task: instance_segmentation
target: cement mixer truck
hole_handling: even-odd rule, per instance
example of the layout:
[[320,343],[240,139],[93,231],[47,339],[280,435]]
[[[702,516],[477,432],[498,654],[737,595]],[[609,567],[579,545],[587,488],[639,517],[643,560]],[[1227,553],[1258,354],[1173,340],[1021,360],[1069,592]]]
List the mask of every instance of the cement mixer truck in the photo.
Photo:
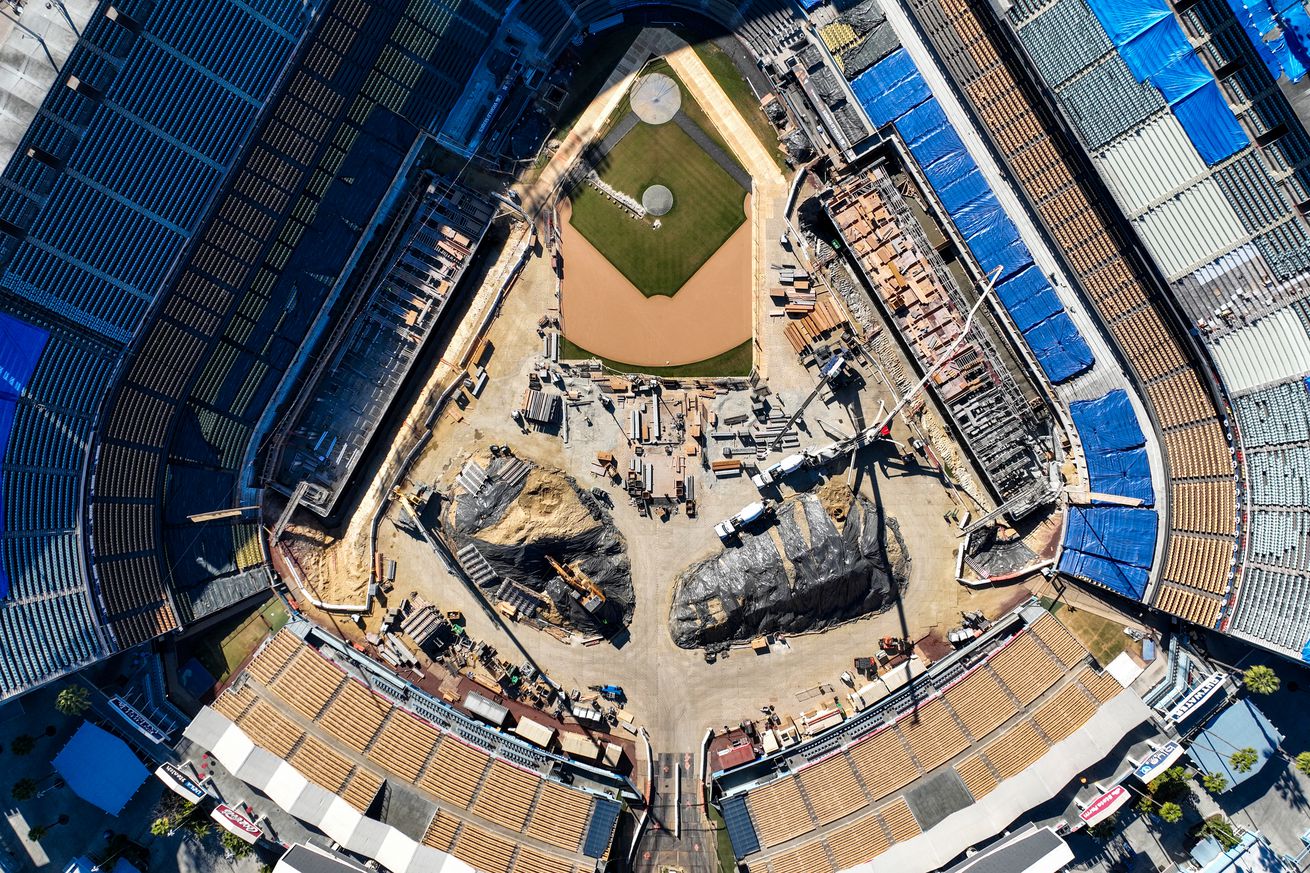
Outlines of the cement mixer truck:
[[728,542],[738,537],[741,530],[761,519],[772,517],[775,509],[772,501],[766,500],[752,502],[744,507],[738,512],[715,526],[715,531],[723,542]]

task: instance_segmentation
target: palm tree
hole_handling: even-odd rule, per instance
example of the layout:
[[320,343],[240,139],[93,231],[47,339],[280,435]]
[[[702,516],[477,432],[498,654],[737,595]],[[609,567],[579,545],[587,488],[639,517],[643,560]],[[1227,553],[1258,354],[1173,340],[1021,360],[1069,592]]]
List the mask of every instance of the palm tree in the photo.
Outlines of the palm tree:
[[1226,777],[1218,773],[1205,773],[1202,778],[1202,782],[1203,786],[1209,793],[1214,794],[1222,793],[1228,786],[1228,781]]
[[1167,823],[1177,823],[1183,816],[1183,809],[1178,803],[1172,802],[1167,802],[1160,805],[1158,812],[1159,817]]
[[1266,695],[1276,692],[1279,688],[1281,683],[1276,673],[1269,667],[1265,665],[1254,665],[1245,671],[1243,675],[1243,683],[1250,693]]
[[1231,765],[1236,772],[1241,773],[1249,772],[1254,767],[1258,760],[1258,756],[1254,748],[1248,747],[1233,752],[1229,759]]
[[35,825],[28,831],[28,840],[32,842],[39,842],[50,832],[51,825]]
[[66,715],[73,717],[81,716],[90,705],[90,696],[87,688],[79,684],[74,684],[60,691],[56,699],[55,706],[58,711]]
[[34,749],[37,741],[30,735],[26,734],[22,734],[15,737],[11,744],[11,749],[15,755],[21,756],[25,756],[31,753]]
[[1310,776],[1310,751],[1299,753],[1295,758],[1294,765],[1298,771],[1305,775]]
[[38,789],[38,783],[34,780],[30,778],[23,778],[15,782],[12,789],[12,796],[14,800],[19,802],[29,800],[36,796]]

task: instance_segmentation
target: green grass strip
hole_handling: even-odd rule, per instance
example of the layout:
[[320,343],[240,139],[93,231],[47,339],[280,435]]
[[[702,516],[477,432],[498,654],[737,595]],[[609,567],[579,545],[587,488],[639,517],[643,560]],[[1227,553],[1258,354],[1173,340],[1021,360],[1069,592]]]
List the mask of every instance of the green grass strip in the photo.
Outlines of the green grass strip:
[[679,378],[744,377],[749,375],[753,361],[753,340],[748,340],[730,350],[706,360],[684,365],[664,367],[653,367],[622,362],[600,356],[587,351],[561,334],[560,354],[561,360],[570,361],[598,359],[606,369],[622,373],[637,373],[664,378]]

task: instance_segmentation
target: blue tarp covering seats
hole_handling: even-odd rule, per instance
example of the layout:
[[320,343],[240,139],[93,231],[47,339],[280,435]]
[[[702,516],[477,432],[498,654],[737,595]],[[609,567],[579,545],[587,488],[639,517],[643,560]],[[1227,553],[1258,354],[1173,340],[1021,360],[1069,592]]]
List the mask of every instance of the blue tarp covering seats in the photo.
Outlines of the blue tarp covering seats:
[[1165,0],[1093,0],[1089,0],[1089,5],[1116,47],[1121,47],[1162,20],[1172,18],[1173,14]]
[[1024,332],[1024,337],[1049,380],[1054,384],[1062,383],[1090,369],[1094,362],[1094,358],[1089,348],[1067,315],[1062,311]]
[[1310,18],[1302,0],[1228,0],[1228,4],[1243,27],[1271,75],[1276,79],[1285,73],[1292,82],[1299,81],[1310,67]]
[[[854,80],[851,87],[872,120],[878,127],[895,120],[897,129],[982,269],[989,275],[999,265],[1002,269],[997,283],[1017,282],[1007,294],[998,290],[1003,306],[1020,305],[1015,319],[1051,383],[1062,383],[1088,370],[1095,363],[1092,353],[1041,274],[1032,267],[1032,258],[1017,231],[920,76],[902,47]],[[1033,275],[1019,279],[1031,267]]]
[[1308,640],[1302,649],[1301,654],[1302,660],[1305,662],[1310,663],[1310,640]]
[[1059,568],[1062,572],[1089,580],[1133,599],[1141,600],[1145,593],[1154,551],[1158,522],[1157,514],[1153,510],[1121,507],[1096,507],[1070,506]]
[[1133,449],[1100,454],[1087,454],[1087,461],[1092,491],[1140,500],[1146,506],[1153,505],[1153,490],[1148,456],[1145,449]]
[[744,794],[723,799],[722,807],[726,828],[735,856],[739,859],[759,851],[760,843],[747,809]]
[[1149,580],[1149,571],[1096,556],[1073,550],[1067,550],[1062,553],[1059,565],[1060,571],[1073,576],[1091,581],[1131,599],[1139,601],[1143,599]]
[[54,768],[78,796],[111,815],[117,816],[150,774],[127,744],[120,738],[86,721],[82,725],[53,761]]
[[1027,330],[1062,310],[1059,300],[1039,268],[1030,266],[998,285],[996,293],[1020,331]]
[[910,57],[903,48],[899,48],[851,82],[852,90],[876,126],[882,127],[930,98],[930,92]]
[[943,195],[943,203],[947,204],[954,221],[962,236],[970,242],[981,235],[985,239],[992,234],[1003,234],[1002,238],[1014,236],[1012,226],[1002,207],[992,194],[980,172],[974,171],[951,185]]
[[1230,156],[1248,145],[1249,140],[1237,121],[1214,80],[1171,106],[1180,124],[1207,165],[1212,165]]
[[[6,314],[0,313],[0,462],[5,458],[19,401],[26,390],[48,338],[46,331]],[[0,600],[7,598],[10,588],[10,579],[0,566]],[[0,491],[0,531],[6,530],[3,495]]]
[[[1229,789],[1254,776],[1275,753],[1283,737],[1260,710],[1247,698],[1232,705],[1209,721],[1201,731],[1188,749],[1188,754],[1197,766],[1206,773],[1219,774],[1227,778]],[[1230,758],[1235,751],[1247,748],[1256,749],[1257,764],[1245,773],[1232,768]]]
[[[1149,81],[1160,90],[1189,138],[1207,164],[1212,166],[1247,146],[1249,142],[1208,70],[1198,58],[1165,0],[1090,0],[1090,6],[1115,45],[1120,55],[1139,82]],[[1264,0],[1229,0],[1230,5],[1243,3],[1264,5]],[[1253,21],[1250,9],[1243,5],[1246,21]],[[1234,7],[1240,20],[1245,16]]]
[[1153,510],[1116,507],[1091,507],[1071,506],[1060,563],[1060,571],[1098,583],[1125,596],[1140,600],[1145,593],[1154,549],[1158,520]]
[[1150,82],[1158,88],[1168,103],[1173,104],[1213,81],[1212,75],[1196,55],[1191,54],[1161,68],[1150,77]]
[[1192,53],[1192,46],[1173,18],[1169,17],[1158,21],[1120,48],[1121,57],[1139,81],[1144,81],[1169,64]]
[[1157,513],[1153,510],[1127,507],[1103,507],[1070,505],[1064,542],[1065,548],[1103,557],[1124,564],[1146,569],[1150,568],[1155,550],[1158,521]]
[[928,136],[936,132],[943,131],[954,132],[938,102],[934,99],[918,105],[900,117],[897,124],[897,130],[910,146],[916,146]]
[[1153,492],[1148,458],[1144,448],[1145,439],[1125,391],[1117,389],[1096,400],[1075,402],[1070,405],[1071,416],[1082,441],[1091,480],[1091,491],[1138,499],[1146,505],[1153,505]]
[[597,798],[595,808],[589,821],[581,852],[587,857],[598,858],[605,854],[612,842],[616,825],[621,809],[620,804],[607,798]]
[[1003,268],[998,281],[1003,281],[1019,272],[1032,263],[1031,257],[1025,245],[1017,237],[996,249],[984,249],[975,241],[971,248],[979,262],[988,274],[998,265]]

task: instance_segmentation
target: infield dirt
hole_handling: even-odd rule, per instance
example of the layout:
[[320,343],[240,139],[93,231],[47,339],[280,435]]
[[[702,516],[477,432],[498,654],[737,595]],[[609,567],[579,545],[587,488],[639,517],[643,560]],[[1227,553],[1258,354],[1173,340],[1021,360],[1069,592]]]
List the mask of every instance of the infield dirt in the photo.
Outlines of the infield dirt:
[[[569,203],[562,199],[558,209],[563,252],[561,307],[563,332],[568,339],[593,354],[638,365],[667,366],[696,363],[734,348],[752,337],[752,275],[751,220],[746,220],[674,296],[645,296],[569,223]],[[751,216],[750,197],[746,198],[746,213]]]

